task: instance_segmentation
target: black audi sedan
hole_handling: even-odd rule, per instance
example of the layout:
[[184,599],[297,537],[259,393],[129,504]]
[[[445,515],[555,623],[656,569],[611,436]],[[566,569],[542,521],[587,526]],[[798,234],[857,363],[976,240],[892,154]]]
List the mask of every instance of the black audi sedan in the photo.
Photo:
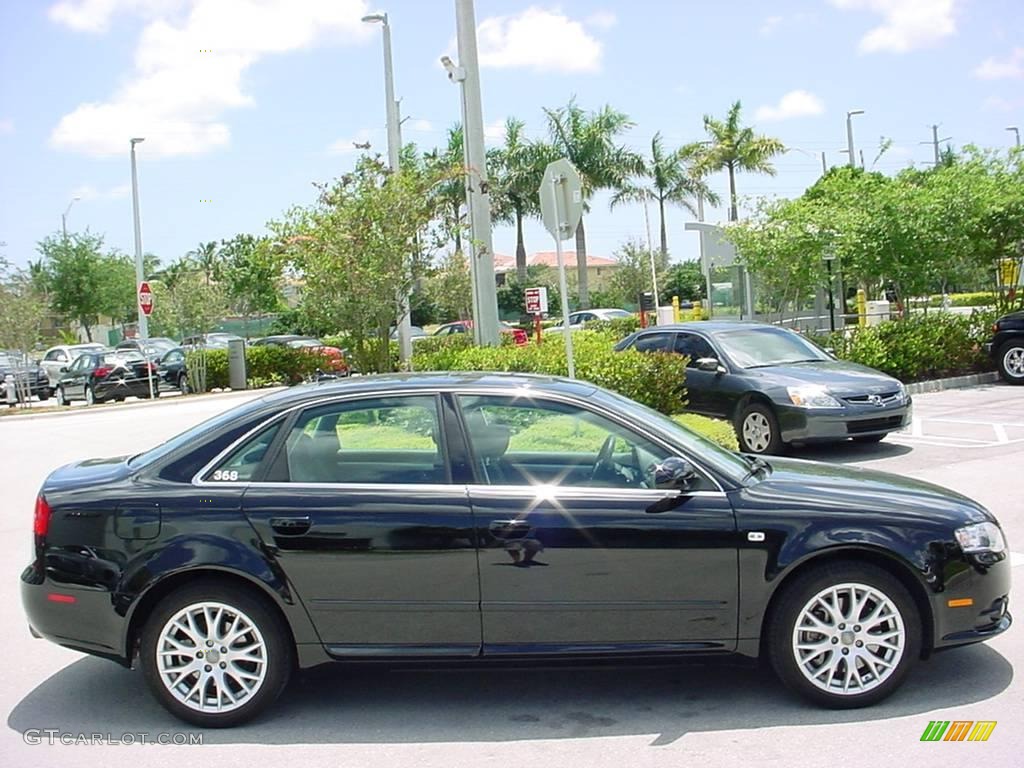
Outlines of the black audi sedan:
[[60,369],[61,375],[55,390],[58,404],[64,406],[70,405],[73,400],[84,400],[87,405],[111,401],[122,401],[130,396],[150,398],[151,378],[153,395],[159,397],[159,382],[156,364],[149,361],[141,353],[128,350],[112,351],[86,352],[77,357],[71,365]]
[[294,670],[336,661],[545,661],[564,658],[765,655],[791,689],[826,707],[857,707],[876,703],[900,686],[917,661],[941,649],[985,640],[1009,628],[1010,563],[1002,531],[992,513],[968,498],[923,482],[875,472],[795,460],[744,456],[719,447],[645,406],[583,382],[509,374],[407,374],[299,386],[242,404],[140,455],[84,461],[58,469],[45,480],[34,509],[34,559],[21,575],[21,595],[32,632],[62,645],[140,667],[157,699],[173,714],[201,726],[231,726],[251,718],[274,702]]
[[760,323],[717,321],[658,326],[637,332],[620,342],[616,348],[653,352],[678,353],[688,357],[686,383],[690,411],[709,416],[727,419],[733,422],[742,451],[757,454],[779,454],[787,444],[842,441],[850,438],[857,442],[879,442],[889,433],[910,425],[912,400],[901,382],[876,370],[848,361],[840,361],[796,332]]

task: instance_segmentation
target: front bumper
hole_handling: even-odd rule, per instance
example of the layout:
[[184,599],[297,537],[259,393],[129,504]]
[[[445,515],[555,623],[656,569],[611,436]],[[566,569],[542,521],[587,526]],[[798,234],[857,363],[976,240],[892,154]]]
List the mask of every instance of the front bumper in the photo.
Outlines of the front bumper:
[[908,396],[903,403],[879,407],[871,405],[857,406],[848,405],[841,408],[808,409],[792,405],[776,404],[782,440],[787,443],[796,442],[827,442],[862,436],[883,435],[909,426],[912,418],[912,399]]
[[[944,588],[930,596],[934,621],[934,649],[940,649],[984,641],[1007,630],[1012,625],[1012,617],[1009,611],[1009,596],[1011,581],[1011,565],[1008,552],[997,563],[985,564],[972,555],[946,567],[950,572],[944,582]],[[972,604],[950,607],[950,601],[962,601],[970,600]]]

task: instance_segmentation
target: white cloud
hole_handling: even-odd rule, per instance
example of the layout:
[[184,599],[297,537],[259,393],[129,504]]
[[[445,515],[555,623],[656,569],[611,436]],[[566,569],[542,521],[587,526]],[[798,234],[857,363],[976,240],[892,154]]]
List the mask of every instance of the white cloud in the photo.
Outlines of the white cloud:
[[10,118],[0,119],[0,136],[13,134],[15,132],[14,121]]
[[481,66],[502,69],[528,69],[537,72],[559,72],[566,73],[595,72],[600,69],[603,44],[588,33],[581,22],[572,20],[559,11],[551,11],[531,7],[517,15],[496,16],[485,19],[478,25],[478,40]]
[[767,122],[780,121],[794,118],[814,116],[822,114],[825,108],[820,98],[805,90],[794,90],[785,94],[776,105],[763,105],[756,110],[755,120]]
[[187,0],[62,0],[49,7],[48,14],[51,20],[69,27],[77,31],[96,33],[107,31],[110,21],[115,14],[131,12],[146,18],[151,18],[180,9],[185,5]]
[[956,33],[955,6],[958,0],[830,0],[831,4],[840,9],[867,11],[883,16],[883,23],[872,29],[860,40],[859,49],[861,53],[887,52],[902,53],[933,45]]
[[772,35],[776,29],[784,20],[782,16],[774,15],[766,18],[759,27],[758,34],[764,37],[768,37]]
[[122,199],[129,196],[131,189],[130,182],[107,189],[101,190],[90,184],[84,184],[79,186],[72,191],[70,196],[85,201],[108,200]]
[[[201,154],[230,143],[230,130],[222,116],[228,110],[252,105],[252,100],[242,89],[242,78],[249,66],[267,55],[308,48],[323,42],[366,40],[374,32],[360,20],[367,9],[367,0],[192,0],[182,19],[160,16],[145,26],[136,49],[134,71],[106,101],[81,103],[74,111],[63,116],[50,137],[53,146],[98,157],[126,151],[129,136],[144,136],[147,140],[142,150],[151,155],[165,156]],[[171,1],[84,0],[79,3],[61,3],[79,10],[93,5],[105,10],[112,2],[114,7],[104,18],[98,10],[90,23],[108,23],[111,14],[138,6],[169,8]]]
[[602,10],[594,13],[584,21],[587,25],[602,29],[609,29],[617,24],[617,18],[615,14],[609,11]]
[[1024,47],[1016,48],[1008,57],[1001,59],[990,57],[981,63],[973,72],[976,77],[989,80],[994,79],[1024,78]]
[[386,149],[382,143],[381,147],[375,147],[374,142],[378,132],[370,129],[364,128],[356,132],[354,136],[340,138],[331,143],[327,148],[328,154],[336,155],[367,151],[365,147],[357,147],[356,144],[364,145],[368,143],[371,145],[369,151],[377,150],[383,153]]

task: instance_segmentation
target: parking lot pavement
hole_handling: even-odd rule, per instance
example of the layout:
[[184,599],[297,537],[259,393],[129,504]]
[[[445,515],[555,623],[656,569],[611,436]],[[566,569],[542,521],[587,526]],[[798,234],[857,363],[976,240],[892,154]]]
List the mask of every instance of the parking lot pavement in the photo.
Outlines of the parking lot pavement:
[[[198,733],[168,716],[150,697],[139,674],[29,637],[20,603],[16,577],[29,558],[33,499],[42,480],[55,466],[82,457],[137,452],[257,393],[239,393],[224,397],[192,398],[134,406],[76,410],[57,417],[0,419],[0,443],[8,453],[0,468],[0,556],[7,565],[0,583],[0,630],[5,660],[0,702],[8,727],[0,732],[0,764],[11,766],[113,766],[132,763],[152,768],[201,762],[228,768],[247,766],[460,766],[559,765],[588,767],[718,765],[885,766],[908,762],[1013,765],[1024,751],[1024,682],[1013,673],[1024,665],[1023,631],[1019,626],[987,644],[943,653],[920,665],[901,691],[878,707],[852,711],[823,711],[791,698],[770,673],[736,664],[556,669],[401,671],[340,667],[303,674],[267,717],[240,729],[203,732],[205,746],[54,746],[26,744],[24,733],[52,727],[68,734]],[[879,469],[933,481],[977,498],[1000,517],[1015,552],[1024,552],[1024,442],[1016,439],[1015,425],[1024,424],[1024,387],[995,386],[917,396],[914,405],[919,426],[874,446],[852,445],[799,450],[798,456]],[[930,720],[996,720],[997,726],[986,743],[921,743],[920,738]],[[1024,562],[1013,569],[1017,613],[1024,593]]]

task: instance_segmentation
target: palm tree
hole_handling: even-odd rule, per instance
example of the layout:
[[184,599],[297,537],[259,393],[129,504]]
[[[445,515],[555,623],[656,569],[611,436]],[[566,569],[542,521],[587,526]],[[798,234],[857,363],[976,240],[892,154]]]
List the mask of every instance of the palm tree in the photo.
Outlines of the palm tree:
[[503,146],[493,155],[493,168],[489,174],[492,182],[491,198],[495,208],[494,215],[496,219],[515,224],[517,233],[516,254],[517,279],[522,284],[527,278],[526,251],[523,230],[524,218],[539,215],[539,190],[547,162],[555,158],[551,147],[540,142],[531,142],[524,135],[525,122],[510,117],[506,122]]
[[785,147],[779,139],[755,134],[750,126],[740,126],[741,101],[735,101],[723,122],[706,114],[703,119],[705,129],[710,139],[701,159],[702,163],[709,172],[727,170],[729,178],[730,206],[730,221],[736,221],[738,217],[735,175],[738,170],[773,175],[777,172],[771,162],[771,158],[785,151]]
[[[442,149],[436,148],[423,156],[425,167],[440,172],[446,179],[435,187],[435,192],[446,228],[453,236],[457,253],[462,251],[461,233],[463,221],[462,207],[466,200],[465,180],[463,175],[465,166],[463,131],[461,124],[457,123],[448,129],[447,145]],[[451,173],[458,169],[461,173]]]
[[218,244],[212,241],[205,243],[200,243],[194,250],[187,252],[186,257],[192,261],[204,275],[206,286],[218,279],[220,268],[220,256]]
[[650,157],[643,159],[643,168],[637,176],[648,183],[638,183],[629,179],[612,197],[610,205],[612,209],[625,203],[652,200],[658,203],[660,222],[660,248],[663,259],[667,259],[668,253],[665,209],[667,204],[680,205],[696,216],[697,211],[690,199],[699,196],[716,205],[719,200],[703,180],[698,145],[687,145],[674,151],[666,151],[660,131],[652,137]]
[[[607,106],[595,112],[586,112],[572,99],[565,108],[545,109],[553,145],[557,153],[568,158],[580,174],[585,212],[588,208],[587,202],[596,190],[621,188],[628,178],[639,173],[643,163],[637,155],[616,142],[616,138],[633,126],[628,116]],[[581,216],[576,232],[576,248],[579,301],[581,309],[589,307],[586,239],[584,221]]]

